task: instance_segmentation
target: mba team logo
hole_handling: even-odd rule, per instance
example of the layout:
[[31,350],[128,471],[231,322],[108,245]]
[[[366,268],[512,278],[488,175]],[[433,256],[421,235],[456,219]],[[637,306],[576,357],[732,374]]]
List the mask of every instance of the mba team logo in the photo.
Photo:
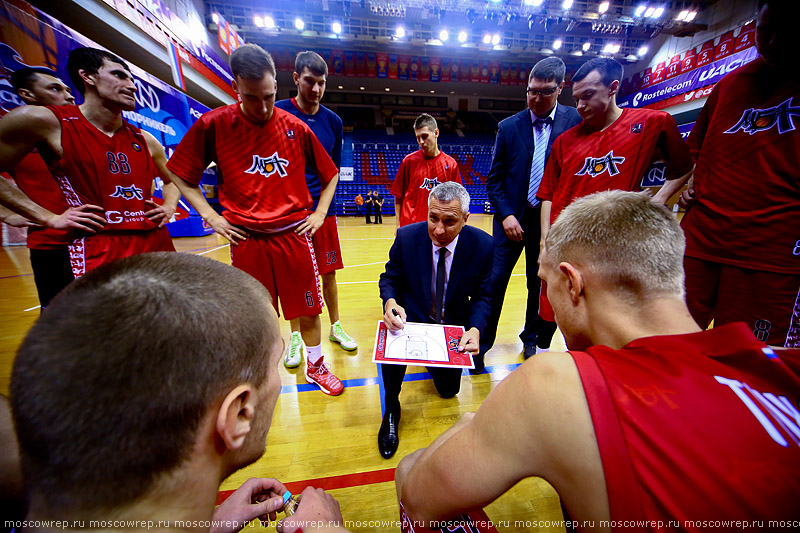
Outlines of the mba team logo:
[[610,177],[619,174],[619,170],[618,165],[624,163],[625,159],[624,157],[615,157],[612,149],[610,152],[601,158],[597,158],[587,157],[584,166],[575,176],[589,175],[593,178],[601,174],[607,170]]
[[287,168],[289,164],[288,160],[281,158],[276,151],[275,153],[268,157],[264,158],[260,157],[257,155],[253,155],[253,162],[251,167],[244,173],[253,174],[258,173],[266,177],[268,177],[276,173],[281,177],[287,176]]
[[431,190],[440,184],[440,183],[437,178],[429,179],[431,178],[425,178],[420,188],[423,189]]
[[777,125],[779,135],[780,134],[795,130],[794,117],[800,116],[800,107],[792,106],[792,96],[779,105],[768,109],[749,109],[745,110],[738,123],[730,129],[723,133],[732,134],[740,130],[752,135],[759,132],[768,130]]
[[134,185],[129,187],[125,187],[117,185],[114,193],[109,196],[111,197],[118,198],[122,198],[126,200],[130,200],[134,199],[141,200],[143,199],[143,190],[138,188]]

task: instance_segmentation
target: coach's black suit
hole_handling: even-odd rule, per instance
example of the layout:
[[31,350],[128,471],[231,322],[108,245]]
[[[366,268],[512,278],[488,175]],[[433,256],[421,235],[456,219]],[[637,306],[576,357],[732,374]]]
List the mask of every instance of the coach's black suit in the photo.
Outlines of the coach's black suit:
[[[494,209],[493,232],[495,255],[491,286],[492,311],[485,330],[481,332],[481,356],[485,354],[494,344],[499,319],[507,286],[513,269],[524,247],[526,252],[526,270],[528,294],[525,327],[520,337],[524,344],[535,345],[541,330],[542,335],[552,337],[556,327],[538,318],[538,313],[540,281],[537,276],[540,238],[540,207],[530,208],[527,200],[534,146],[533,126],[530,108],[522,111],[500,122],[494,148],[491,166],[486,185],[489,199]],[[547,161],[554,141],[560,134],[580,123],[582,119],[575,108],[558,104],[546,150]],[[524,233],[523,242],[516,242],[508,239],[502,225],[503,220],[510,215],[515,215]]]
[[[459,234],[445,294],[443,319],[445,324],[464,326],[468,330],[474,326],[482,334],[491,310],[489,291],[494,253],[491,236],[479,229],[465,225]],[[380,293],[384,309],[388,300],[394,298],[405,310],[408,322],[434,323],[430,313],[432,298],[432,275],[433,269],[432,242],[428,232],[427,222],[420,222],[400,228],[389,253],[389,259],[379,282]],[[382,364],[381,368],[385,389],[386,411],[399,410],[398,399],[406,367],[402,365]],[[441,397],[450,398],[460,391],[461,369],[427,368]]]

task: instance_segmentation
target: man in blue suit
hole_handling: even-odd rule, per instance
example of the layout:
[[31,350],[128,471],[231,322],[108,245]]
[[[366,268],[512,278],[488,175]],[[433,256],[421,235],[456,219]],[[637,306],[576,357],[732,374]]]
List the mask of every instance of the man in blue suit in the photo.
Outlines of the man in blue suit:
[[526,270],[528,294],[525,326],[520,336],[524,346],[524,358],[536,353],[538,344],[540,350],[547,349],[556,327],[555,323],[546,321],[538,316],[540,283],[537,276],[540,239],[540,203],[536,195],[553,142],[560,134],[581,122],[577,109],[556,103],[563,88],[566,68],[561,59],[551,57],[539,61],[530,73],[527,91],[528,108],[500,122],[496,139],[490,171],[486,183],[489,199],[494,209],[493,234],[495,246],[495,254],[491,285],[492,312],[481,338],[480,354],[476,360],[475,374],[482,371],[484,355],[493,346],[506,290],[512,272],[524,247],[526,255]]
[[[464,326],[466,330],[459,343],[459,350],[476,355],[479,350],[480,337],[490,313],[491,307],[489,292],[494,254],[491,236],[479,229],[465,225],[469,215],[469,195],[464,187],[456,182],[447,182],[434,187],[429,196],[428,222],[415,223],[399,228],[384,271],[380,278],[379,285],[386,326],[393,331],[403,328],[406,321]],[[393,456],[399,443],[398,426],[400,415],[399,395],[406,369],[405,365],[381,364],[381,370],[385,392],[385,411],[378,437],[379,448],[382,456],[387,459]],[[462,369],[427,367],[438,393],[444,398],[451,398],[460,391]]]

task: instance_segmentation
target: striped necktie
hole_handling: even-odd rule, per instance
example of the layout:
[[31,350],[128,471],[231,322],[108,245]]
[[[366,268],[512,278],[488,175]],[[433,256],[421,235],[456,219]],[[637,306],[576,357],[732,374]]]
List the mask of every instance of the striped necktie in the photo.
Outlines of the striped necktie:
[[533,125],[534,141],[534,152],[532,160],[528,194],[528,204],[532,207],[538,206],[541,202],[535,197],[542,180],[545,166],[546,145],[545,140],[546,138],[544,126],[552,123],[552,119],[548,117],[544,119],[536,119]]

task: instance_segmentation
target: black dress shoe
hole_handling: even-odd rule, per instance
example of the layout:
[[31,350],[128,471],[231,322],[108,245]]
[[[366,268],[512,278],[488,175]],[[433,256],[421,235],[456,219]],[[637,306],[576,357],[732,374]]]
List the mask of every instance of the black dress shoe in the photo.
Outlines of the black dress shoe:
[[485,369],[484,356],[478,355],[473,357],[474,367],[473,369],[469,369],[469,374],[475,375],[483,373]]
[[385,459],[391,458],[396,452],[399,442],[398,429],[400,416],[399,412],[387,412],[383,418],[378,435],[378,444],[381,456]]
[[530,344],[524,343],[523,348],[523,356],[525,360],[526,360],[535,355],[536,355],[536,344]]

